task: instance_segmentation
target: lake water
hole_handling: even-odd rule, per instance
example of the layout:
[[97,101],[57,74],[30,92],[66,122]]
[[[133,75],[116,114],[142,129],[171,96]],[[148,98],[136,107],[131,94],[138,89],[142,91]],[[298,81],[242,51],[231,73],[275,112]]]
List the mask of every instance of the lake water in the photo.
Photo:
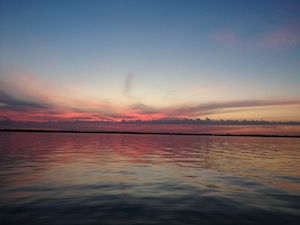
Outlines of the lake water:
[[61,224],[211,224],[300,224],[300,139],[296,138],[227,137],[203,136],[155,135],[107,134],[37,133],[16,133],[0,132],[0,224],[50,225]]

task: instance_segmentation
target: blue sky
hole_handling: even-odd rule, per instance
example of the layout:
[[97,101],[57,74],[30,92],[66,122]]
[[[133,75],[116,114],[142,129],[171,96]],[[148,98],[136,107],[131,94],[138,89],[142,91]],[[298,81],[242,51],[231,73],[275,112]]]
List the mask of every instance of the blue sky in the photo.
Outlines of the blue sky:
[[[0,1],[0,28],[1,32],[0,47],[0,88],[2,95],[0,99],[1,116],[20,120],[67,119],[77,118],[90,119],[104,118],[125,119],[154,119],[167,117],[184,118],[206,117],[236,119],[300,120],[300,28],[300,1],[133,1],[55,1]],[[29,105],[33,103],[42,105],[44,109],[29,108],[16,110],[11,106],[17,102]]]

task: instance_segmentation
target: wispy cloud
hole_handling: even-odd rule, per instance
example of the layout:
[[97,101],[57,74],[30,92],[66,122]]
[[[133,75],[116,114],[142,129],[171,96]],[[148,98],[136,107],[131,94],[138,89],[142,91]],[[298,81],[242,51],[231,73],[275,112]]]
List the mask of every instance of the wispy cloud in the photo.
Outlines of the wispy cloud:
[[176,90],[170,90],[168,91],[167,91],[163,97],[164,100],[172,100],[177,99],[175,98],[179,96],[176,96],[176,95],[178,91]]
[[[300,99],[274,100],[233,101],[221,102],[194,103],[188,102],[175,104],[166,106],[150,105],[146,104],[142,101],[132,104],[132,102],[128,103],[114,101],[110,102],[104,101],[96,95],[92,98],[82,95],[70,95],[66,96],[59,92],[57,86],[41,81],[35,76],[30,74],[29,78],[25,76],[31,82],[35,85],[39,85],[34,90],[31,85],[24,85],[23,78],[21,80],[11,77],[10,80],[4,80],[0,76],[0,117],[22,120],[46,120],[50,119],[59,120],[67,120],[79,118],[94,120],[115,120],[119,121],[123,119],[134,119],[146,120],[168,118],[193,118],[217,114],[219,115],[230,112],[242,112],[252,110],[259,108],[269,108],[275,106],[300,106]],[[124,85],[124,94],[130,96],[132,78],[133,74],[129,74]],[[174,94],[172,92],[167,94]]]
[[22,98],[13,96],[4,92],[5,91],[0,90],[0,106],[1,110],[8,110],[22,112],[31,112],[35,110],[45,109],[49,109],[50,107],[47,103],[35,101],[25,97]]
[[156,107],[151,107],[141,103],[138,103],[130,107],[130,109],[139,114],[154,114],[159,112],[159,109],[155,108]]
[[124,88],[122,92],[122,94],[126,97],[131,98],[130,94],[131,94],[132,83],[133,77],[133,73],[129,73],[128,75],[127,73],[126,79],[124,83]]
[[174,105],[167,107],[153,107],[142,104],[141,103],[128,107],[126,112],[132,115],[132,118],[139,119],[151,119],[174,118],[193,118],[212,115],[217,114],[221,114],[229,112],[243,112],[257,109],[258,108],[266,108],[280,106],[300,106],[300,99],[296,100],[267,100],[245,101],[216,102],[214,102],[203,104],[192,104],[186,103],[184,104]]
[[275,48],[293,45],[299,45],[300,43],[300,26],[288,26],[290,27],[285,27],[266,34],[259,40],[258,41],[258,46],[264,48]]
[[245,37],[238,33],[231,30],[219,31],[211,34],[211,38],[213,41],[223,45],[224,46],[232,47],[236,47],[248,49],[258,49],[277,48],[286,47],[300,44],[300,25],[290,26],[281,27],[268,31],[263,32],[255,37]]
[[203,115],[205,116],[213,114],[221,113],[225,110],[231,109],[235,109],[236,111],[241,110],[245,110],[245,108],[264,107],[277,106],[300,105],[300,100],[262,100],[258,101],[239,101],[225,102],[221,102],[202,104],[191,105],[185,104],[162,109],[162,112],[168,117],[193,117]]

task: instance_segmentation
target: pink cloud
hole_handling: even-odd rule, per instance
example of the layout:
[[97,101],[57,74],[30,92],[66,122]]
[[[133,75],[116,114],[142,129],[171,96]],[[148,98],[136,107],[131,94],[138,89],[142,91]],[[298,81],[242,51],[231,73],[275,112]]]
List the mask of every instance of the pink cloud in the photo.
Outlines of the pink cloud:
[[226,46],[237,46],[241,47],[242,45],[245,49],[270,48],[278,48],[287,46],[300,45],[300,25],[297,26],[292,26],[282,27],[272,31],[266,32],[260,35],[255,38],[243,38],[235,32],[229,30],[225,31],[216,32],[211,35],[211,39],[216,42],[222,44]]
[[[44,81],[37,76],[31,73],[25,73],[15,77],[11,77],[7,80],[0,79],[0,117],[25,121],[70,120],[78,119],[83,120],[112,120],[119,121],[123,119],[142,120],[149,120],[165,118],[193,118],[201,116],[207,116],[215,114],[222,114],[226,111],[231,111],[240,112],[245,110],[254,109],[257,107],[264,107],[300,105],[300,99],[288,100],[268,100],[246,101],[212,102],[204,103],[196,103],[186,102],[182,104],[178,103],[174,105],[166,106],[156,106],[146,105],[140,102],[126,104],[115,101],[111,102],[104,101],[96,96],[89,98],[83,90],[80,94],[66,95],[56,85]],[[69,88],[64,88],[63,91],[68,92]]]
[[266,48],[273,48],[285,46],[296,45],[300,44],[300,26],[292,26],[288,27],[285,27],[269,33],[262,37],[258,42],[259,47]]

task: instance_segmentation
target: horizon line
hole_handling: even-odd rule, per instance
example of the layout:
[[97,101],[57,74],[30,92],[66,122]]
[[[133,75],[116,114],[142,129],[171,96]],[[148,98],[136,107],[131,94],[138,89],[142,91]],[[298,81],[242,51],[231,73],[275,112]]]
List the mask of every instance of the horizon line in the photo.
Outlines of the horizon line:
[[101,134],[121,134],[152,135],[167,135],[188,136],[209,136],[230,137],[266,137],[291,138],[300,138],[300,135],[284,135],[252,134],[223,134],[219,133],[215,134],[211,133],[192,133],[170,132],[148,132],[126,131],[97,131],[69,130],[64,130],[32,129],[9,129],[3,128],[5,129],[0,129],[0,132],[17,132],[38,133],[72,133]]

